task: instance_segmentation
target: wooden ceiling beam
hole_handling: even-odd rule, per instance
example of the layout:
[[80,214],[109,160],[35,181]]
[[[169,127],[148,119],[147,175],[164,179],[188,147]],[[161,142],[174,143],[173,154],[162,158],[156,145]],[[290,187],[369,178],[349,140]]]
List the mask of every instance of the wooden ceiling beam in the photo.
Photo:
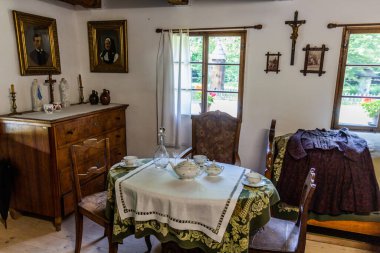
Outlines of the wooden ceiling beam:
[[189,4],[189,0],[168,0],[168,3],[174,5],[187,5]]
[[58,0],[60,1],[72,4],[73,5],[80,5],[86,8],[101,8],[101,0]]

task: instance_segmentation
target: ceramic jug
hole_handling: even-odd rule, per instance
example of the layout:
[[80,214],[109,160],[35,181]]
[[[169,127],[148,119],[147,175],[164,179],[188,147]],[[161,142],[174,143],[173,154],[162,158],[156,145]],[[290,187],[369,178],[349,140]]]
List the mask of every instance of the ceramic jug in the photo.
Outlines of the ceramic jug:
[[89,100],[90,104],[95,105],[99,103],[99,101],[98,92],[94,90],[92,90],[92,92],[90,96],[89,95]]
[[108,105],[110,102],[110,91],[106,89],[103,89],[103,91],[100,97],[100,100],[103,105]]

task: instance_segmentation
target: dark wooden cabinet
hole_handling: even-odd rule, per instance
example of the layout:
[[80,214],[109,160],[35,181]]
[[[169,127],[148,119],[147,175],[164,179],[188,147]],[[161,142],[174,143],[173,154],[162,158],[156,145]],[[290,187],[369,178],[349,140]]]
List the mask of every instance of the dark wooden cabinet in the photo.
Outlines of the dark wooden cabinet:
[[[21,115],[0,117],[0,157],[9,158],[14,166],[16,174],[12,194],[11,207],[19,211],[54,218],[54,224],[59,231],[62,218],[74,211],[74,203],[72,190],[70,149],[71,145],[79,143],[88,138],[94,138],[101,139],[106,137],[110,138],[111,164],[118,163],[126,153],[126,128],[125,111],[128,105],[118,105],[112,104],[107,106],[83,104],[71,106],[51,115],[40,112],[26,113]],[[87,179],[84,187],[91,191],[102,186],[103,178],[95,176]]]

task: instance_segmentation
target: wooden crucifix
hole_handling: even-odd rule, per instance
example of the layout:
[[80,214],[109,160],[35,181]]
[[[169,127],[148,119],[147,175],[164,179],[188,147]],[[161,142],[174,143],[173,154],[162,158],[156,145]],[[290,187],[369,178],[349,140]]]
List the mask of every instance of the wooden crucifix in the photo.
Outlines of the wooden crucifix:
[[45,80],[45,84],[48,85],[50,97],[50,103],[53,104],[54,102],[54,85],[56,82],[56,80],[52,79],[52,75],[53,74],[49,73],[49,79],[47,80]]
[[298,11],[295,11],[294,16],[294,20],[289,21],[285,21],[285,25],[286,24],[292,27],[292,33],[290,38],[292,39],[292,43],[291,60],[290,65],[294,65],[294,57],[295,51],[296,41],[298,37],[298,29],[301,25],[306,23],[306,20],[298,20]]

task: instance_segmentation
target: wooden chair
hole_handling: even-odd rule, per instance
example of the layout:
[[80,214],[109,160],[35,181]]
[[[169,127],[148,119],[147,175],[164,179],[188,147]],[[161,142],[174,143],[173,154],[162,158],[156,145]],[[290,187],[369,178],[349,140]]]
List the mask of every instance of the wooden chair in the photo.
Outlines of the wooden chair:
[[266,157],[266,165],[265,176],[269,179],[273,178],[272,177],[272,168],[274,156],[274,146],[273,148],[275,135],[276,120],[274,119],[272,119],[271,124],[268,135],[268,139]]
[[276,252],[291,252],[300,253],[305,251],[306,239],[306,231],[309,205],[316,187],[314,182],[315,176],[315,169],[311,168],[305,181],[299,206],[300,211],[296,222],[274,218],[271,218],[267,225],[265,225],[263,230],[258,233],[250,239],[249,251],[250,253],[259,252],[263,253]]
[[192,147],[186,150],[182,153],[181,157],[185,157],[191,155],[193,156],[199,154],[206,155],[210,161],[214,160],[225,163],[239,165],[241,164],[239,154],[238,156],[239,139],[240,135],[241,121],[224,112],[218,111],[212,111],[197,115],[192,115]]
[[[105,228],[105,234],[108,238],[109,246],[109,253],[117,252],[118,243],[112,244],[112,236],[113,222],[108,220],[105,216],[105,210],[107,197],[106,186],[106,180],[110,165],[110,157],[109,138],[98,141],[95,139],[90,139],[83,142],[83,145],[73,145],[71,149],[73,188],[75,204],[76,241],[75,244],[75,253],[79,253],[81,248],[83,225],[83,215],[87,217],[96,223]],[[98,178],[93,180],[99,183],[96,185],[86,185],[90,180],[90,179]]]

